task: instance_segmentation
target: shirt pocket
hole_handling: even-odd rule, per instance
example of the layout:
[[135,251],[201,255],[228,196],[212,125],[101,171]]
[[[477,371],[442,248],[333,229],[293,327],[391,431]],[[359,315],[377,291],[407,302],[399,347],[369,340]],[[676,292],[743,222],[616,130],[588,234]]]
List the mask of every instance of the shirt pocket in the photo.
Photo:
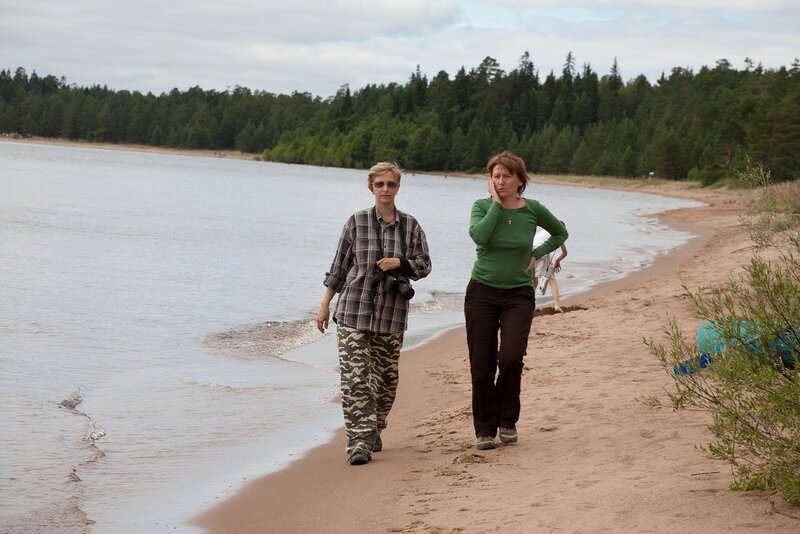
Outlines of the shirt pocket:
[[372,238],[369,236],[361,236],[356,238],[353,248],[353,252],[355,259],[355,263],[373,263],[381,258],[377,239]]

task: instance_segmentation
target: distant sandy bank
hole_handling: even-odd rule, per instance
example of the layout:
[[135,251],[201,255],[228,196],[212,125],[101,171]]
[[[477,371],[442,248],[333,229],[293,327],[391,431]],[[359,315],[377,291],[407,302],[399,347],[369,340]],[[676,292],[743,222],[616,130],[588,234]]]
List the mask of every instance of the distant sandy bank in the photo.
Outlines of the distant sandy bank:
[[216,151],[212,150],[185,149],[162,147],[157,147],[146,145],[104,143],[56,138],[32,137],[0,137],[0,141],[80,147],[108,150],[143,152],[201,157],[227,158],[245,160],[256,160],[260,158],[260,154],[243,153],[235,150]]

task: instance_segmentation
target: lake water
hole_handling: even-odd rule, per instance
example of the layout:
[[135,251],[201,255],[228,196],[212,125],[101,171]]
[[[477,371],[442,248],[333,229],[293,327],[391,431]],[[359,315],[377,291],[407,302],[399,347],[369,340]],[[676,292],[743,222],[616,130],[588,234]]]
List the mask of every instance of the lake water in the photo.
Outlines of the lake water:
[[[247,480],[279,468],[325,440],[343,423],[339,405],[330,401],[339,392],[334,334],[319,335],[313,321],[341,226],[352,212],[372,205],[365,171],[0,141],[0,518],[1,532],[190,532],[184,521],[239,488]],[[539,199],[567,224],[571,236],[559,286],[565,297],[637,269],[691,237],[660,225],[651,214],[694,203],[638,193],[531,184],[527,196]],[[462,299],[475,251],[466,230],[472,201],[487,194],[485,180],[409,174],[403,177],[397,207],[416,216],[427,233],[434,268],[430,277],[417,283],[406,349],[462,323]]]

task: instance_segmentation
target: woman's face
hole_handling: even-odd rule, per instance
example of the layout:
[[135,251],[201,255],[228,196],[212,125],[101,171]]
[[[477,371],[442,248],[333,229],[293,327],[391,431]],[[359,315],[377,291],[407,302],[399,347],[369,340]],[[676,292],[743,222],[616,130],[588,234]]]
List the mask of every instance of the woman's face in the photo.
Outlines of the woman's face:
[[515,197],[522,183],[520,179],[517,175],[512,173],[503,164],[498,164],[493,167],[490,177],[493,183],[495,190],[500,198],[503,199],[510,197]]
[[372,184],[372,188],[376,204],[381,204],[386,205],[393,204],[400,187],[400,180],[391,172],[388,171],[376,176]]

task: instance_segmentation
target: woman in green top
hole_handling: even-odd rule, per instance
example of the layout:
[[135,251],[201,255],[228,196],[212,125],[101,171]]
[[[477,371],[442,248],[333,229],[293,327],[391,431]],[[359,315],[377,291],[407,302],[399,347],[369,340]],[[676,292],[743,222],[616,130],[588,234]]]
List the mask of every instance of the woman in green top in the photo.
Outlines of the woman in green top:
[[[529,179],[523,160],[508,151],[492,156],[487,165],[489,198],[479,199],[472,206],[469,233],[476,246],[477,256],[466,292],[464,308],[472,383],[472,410],[478,450],[494,449],[497,432],[503,444],[517,442],[516,424],[519,418],[521,377],[535,305],[532,273],[536,260],[560,247],[568,236],[565,226],[546,208],[536,200],[522,198]],[[537,227],[542,227],[551,234],[550,238],[532,250],[532,243]]]

